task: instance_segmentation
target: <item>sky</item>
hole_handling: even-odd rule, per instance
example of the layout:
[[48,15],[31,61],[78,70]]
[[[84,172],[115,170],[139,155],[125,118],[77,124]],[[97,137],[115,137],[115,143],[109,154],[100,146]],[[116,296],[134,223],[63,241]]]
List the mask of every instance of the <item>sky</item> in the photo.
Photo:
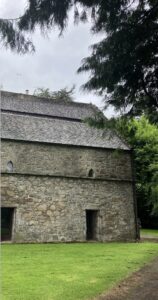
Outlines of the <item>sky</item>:
[[[21,55],[14,53],[9,50],[1,46],[0,49],[0,86],[2,90],[23,93],[28,89],[30,94],[33,94],[34,90],[39,87],[48,88],[52,91],[55,91],[65,87],[70,88],[75,85],[74,99],[79,102],[92,103],[102,109],[104,107],[104,103],[101,97],[89,92],[83,92],[81,86],[87,81],[89,74],[81,73],[83,74],[77,74],[77,70],[80,65],[83,58],[89,56],[91,52],[90,46],[100,40],[102,36],[94,35],[90,32],[90,24],[88,23],[75,26],[73,22],[73,17],[70,17],[68,26],[64,32],[63,36],[59,38],[59,31],[55,29],[52,29],[47,36],[43,36],[39,30],[36,30],[32,37],[36,50],[34,54],[29,54]],[[0,18],[15,18],[20,16],[23,12],[27,4],[27,0],[19,0],[21,1],[13,0],[0,0]],[[112,109],[108,109],[104,114],[108,117],[112,116],[114,113]]]

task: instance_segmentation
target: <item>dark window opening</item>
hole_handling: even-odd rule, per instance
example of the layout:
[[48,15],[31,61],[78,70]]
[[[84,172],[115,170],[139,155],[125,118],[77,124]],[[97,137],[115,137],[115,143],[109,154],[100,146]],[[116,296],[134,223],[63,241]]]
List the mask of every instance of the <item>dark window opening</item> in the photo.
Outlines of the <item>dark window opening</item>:
[[90,169],[88,175],[90,177],[94,177],[94,173],[93,169]]
[[1,241],[7,241],[11,240],[12,236],[12,230],[13,220],[14,208],[3,208],[5,207],[1,208]]
[[98,211],[96,210],[86,210],[86,239],[89,240],[96,240],[96,236],[97,222],[97,215]]

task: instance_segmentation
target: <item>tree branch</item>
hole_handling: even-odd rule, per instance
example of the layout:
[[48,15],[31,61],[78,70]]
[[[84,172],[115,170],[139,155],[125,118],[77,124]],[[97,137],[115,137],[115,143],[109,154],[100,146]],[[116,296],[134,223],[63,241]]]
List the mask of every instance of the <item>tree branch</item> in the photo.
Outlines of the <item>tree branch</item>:
[[152,104],[158,108],[158,103],[157,99],[150,94],[147,90],[145,82],[143,78],[142,79],[142,86],[145,93],[150,99]]

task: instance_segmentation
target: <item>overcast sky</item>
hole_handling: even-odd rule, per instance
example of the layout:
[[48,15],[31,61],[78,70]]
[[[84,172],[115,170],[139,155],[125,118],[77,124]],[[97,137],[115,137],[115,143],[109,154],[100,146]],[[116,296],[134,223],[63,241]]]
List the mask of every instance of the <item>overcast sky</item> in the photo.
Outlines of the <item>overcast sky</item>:
[[[81,65],[81,60],[90,54],[89,46],[98,41],[101,37],[92,35],[90,32],[90,24],[79,24],[78,26],[74,26],[72,17],[69,24],[62,37],[59,37],[59,32],[53,29],[46,38],[37,30],[32,36],[36,51],[34,54],[20,55],[14,53],[1,47],[0,50],[0,85],[3,90],[25,93],[28,88],[30,94],[33,93],[36,88],[41,87],[48,88],[53,91],[66,87],[71,88],[74,83],[76,87],[75,92],[75,101],[84,102],[91,102],[103,109],[104,104],[101,98],[92,93],[83,93],[81,90],[81,85],[85,83],[88,78],[88,74],[82,74],[78,75],[76,72],[77,68]],[[27,2],[26,0],[0,0],[0,17],[11,18],[17,17],[22,14]],[[112,114],[112,110],[108,110],[105,115],[109,116]]]

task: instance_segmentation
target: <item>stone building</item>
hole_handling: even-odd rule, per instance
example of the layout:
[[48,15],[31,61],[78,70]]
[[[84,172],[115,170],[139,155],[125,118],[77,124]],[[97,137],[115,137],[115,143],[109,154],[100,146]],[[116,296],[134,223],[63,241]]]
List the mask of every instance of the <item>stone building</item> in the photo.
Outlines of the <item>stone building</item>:
[[107,130],[101,130],[90,127],[83,121],[86,117],[95,116],[98,110],[94,105],[73,102],[55,101],[28,95],[5,92],[1,92],[1,105],[2,141],[1,145],[2,157],[2,174],[1,178],[2,186],[2,240],[10,240],[14,242],[64,242],[94,240],[103,241],[134,240],[137,236],[135,203],[134,198],[134,189],[132,173],[131,152],[128,146],[115,134]]

